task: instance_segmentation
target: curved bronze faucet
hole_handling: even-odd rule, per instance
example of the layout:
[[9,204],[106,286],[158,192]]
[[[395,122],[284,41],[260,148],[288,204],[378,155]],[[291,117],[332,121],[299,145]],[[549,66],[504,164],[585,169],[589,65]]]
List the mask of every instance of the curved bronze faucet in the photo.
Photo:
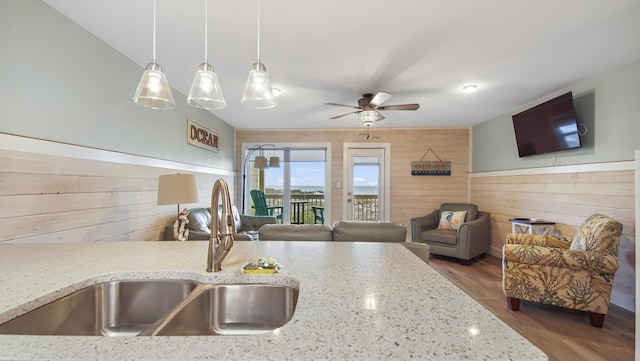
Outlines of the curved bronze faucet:
[[[211,202],[211,211],[212,215],[211,228],[211,234],[208,247],[207,272],[218,272],[222,270],[222,262],[232,248],[234,235],[236,234],[235,223],[232,212],[232,208],[230,196],[227,183],[224,179],[218,179],[215,183],[212,191]],[[220,218],[214,213],[220,208]]]

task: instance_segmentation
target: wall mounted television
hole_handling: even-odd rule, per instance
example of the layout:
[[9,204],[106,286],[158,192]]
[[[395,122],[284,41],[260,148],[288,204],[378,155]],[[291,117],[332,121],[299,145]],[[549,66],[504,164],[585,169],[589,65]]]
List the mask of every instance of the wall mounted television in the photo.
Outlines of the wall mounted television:
[[568,92],[555,98],[512,116],[513,123],[519,156],[523,157],[554,152],[581,147],[581,143],[572,92]]

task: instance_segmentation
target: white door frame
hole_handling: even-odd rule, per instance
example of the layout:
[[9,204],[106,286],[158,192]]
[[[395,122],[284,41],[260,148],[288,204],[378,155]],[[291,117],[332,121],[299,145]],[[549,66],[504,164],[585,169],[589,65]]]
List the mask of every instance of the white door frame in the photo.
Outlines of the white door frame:
[[348,201],[349,197],[348,193],[349,189],[348,185],[350,181],[349,177],[350,171],[351,161],[349,157],[349,150],[356,149],[380,149],[384,150],[383,165],[382,169],[384,182],[383,189],[383,196],[381,200],[381,220],[390,220],[390,157],[391,147],[390,143],[344,143],[343,146],[343,212],[343,218],[347,218],[348,214]]

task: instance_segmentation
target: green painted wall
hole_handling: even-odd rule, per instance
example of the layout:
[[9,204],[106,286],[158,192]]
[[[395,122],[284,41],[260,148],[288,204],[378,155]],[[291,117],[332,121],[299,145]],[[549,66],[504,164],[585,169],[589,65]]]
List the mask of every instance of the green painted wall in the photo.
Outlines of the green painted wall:
[[[634,151],[640,148],[640,86],[640,60],[597,77],[591,78],[532,102],[510,112],[476,125],[472,129],[472,172],[478,172],[539,167],[621,161],[629,161],[634,159]],[[512,115],[550,99],[568,91],[573,91],[579,123],[586,126],[587,132],[582,138],[583,148],[541,155],[519,158],[512,123]]]
[[[177,108],[169,111],[152,110],[140,107],[133,102],[132,97],[143,71],[141,67],[39,0],[2,0],[0,7],[0,132],[50,140],[227,170],[234,170],[234,128],[209,112],[186,105],[186,96],[173,90]],[[187,144],[187,116],[220,133],[220,151],[216,153]]]

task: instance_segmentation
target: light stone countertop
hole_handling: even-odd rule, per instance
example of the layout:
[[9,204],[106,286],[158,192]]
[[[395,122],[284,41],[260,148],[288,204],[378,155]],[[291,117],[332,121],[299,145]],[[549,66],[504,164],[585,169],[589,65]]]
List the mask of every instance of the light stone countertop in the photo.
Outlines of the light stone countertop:
[[[299,297],[293,319],[276,332],[251,336],[168,336],[144,337],[32,336],[0,335],[0,359],[21,360],[130,360],[372,360],[381,359],[462,360],[547,360],[546,355],[401,245],[388,243],[306,242],[236,242],[219,273],[205,273],[207,242],[60,243],[48,244],[0,245],[0,323],[87,285],[115,279],[146,278],[187,278],[208,282],[275,282],[299,285]],[[245,261],[254,260],[262,256],[274,258],[286,267],[278,275],[242,275],[240,269]]]

